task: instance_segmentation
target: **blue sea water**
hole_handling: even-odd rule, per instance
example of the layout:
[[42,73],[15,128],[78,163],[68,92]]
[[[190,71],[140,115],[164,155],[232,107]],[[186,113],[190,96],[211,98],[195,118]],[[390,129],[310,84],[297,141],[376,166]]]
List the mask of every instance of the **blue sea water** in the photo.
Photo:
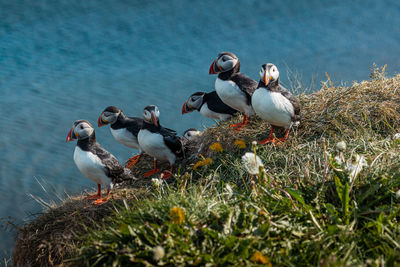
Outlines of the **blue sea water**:
[[[232,51],[241,59],[242,72],[258,80],[259,67],[266,62],[274,62],[280,70],[283,83],[289,85],[287,75],[289,70],[300,73],[303,84],[309,86],[314,78],[317,82],[313,88],[317,90],[325,72],[331,75],[332,80],[349,82],[367,79],[373,62],[379,65],[387,64],[390,76],[400,71],[400,2],[395,0],[374,1],[370,0],[339,1],[335,0],[239,1],[224,0],[180,1],[97,0],[93,1],[61,0],[57,1],[45,0],[0,0],[0,218],[14,218],[17,223],[32,218],[32,214],[40,213],[43,209],[29,194],[49,200],[58,195],[78,193],[85,189],[92,189],[95,185],[78,172],[72,158],[75,143],[65,143],[66,136],[73,122],[78,119],[87,119],[95,124],[100,113],[107,105],[115,105],[123,109],[129,116],[140,116],[145,105],[157,104],[161,112],[161,124],[181,132],[190,127],[204,128],[214,122],[195,113],[182,116],[180,112],[182,104],[191,93],[202,90],[212,91],[215,77],[208,75],[209,66],[220,51]],[[123,163],[134,151],[115,142],[107,128],[96,128],[97,140]],[[0,229],[0,257],[10,257],[14,236],[12,232]],[[47,194],[38,181],[51,193]]]

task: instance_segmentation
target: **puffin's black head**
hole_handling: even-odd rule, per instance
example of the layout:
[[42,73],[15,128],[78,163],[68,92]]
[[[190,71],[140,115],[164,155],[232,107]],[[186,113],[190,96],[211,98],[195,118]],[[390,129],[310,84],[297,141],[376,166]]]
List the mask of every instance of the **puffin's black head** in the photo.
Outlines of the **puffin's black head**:
[[204,92],[197,92],[193,94],[192,94],[183,105],[182,108],[182,114],[193,112],[195,110],[199,110],[203,103],[203,98],[206,93]]
[[68,142],[77,139],[82,140],[88,138],[92,135],[94,134],[94,129],[92,125],[86,120],[78,120],[74,122],[72,127],[67,136],[66,142]]
[[109,124],[113,124],[118,118],[118,117],[122,111],[117,107],[113,106],[109,106],[102,112],[98,119],[98,127],[100,127]]
[[185,140],[189,141],[194,139],[202,134],[202,132],[197,130],[198,129],[192,128],[188,129],[183,133],[181,140],[182,139],[184,142]]
[[154,105],[150,105],[146,107],[145,106],[143,113],[143,118],[145,122],[153,124],[157,127],[159,126],[159,117],[160,113],[158,107]]
[[265,85],[266,87],[269,83],[274,82],[279,80],[279,72],[277,68],[274,64],[270,63],[268,63],[262,65],[259,75],[262,82],[266,84]]
[[209,72],[209,74],[216,74],[229,71],[235,68],[235,71],[238,72],[240,71],[240,62],[237,56],[234,54],[230,52],[223,52],[218,55],[218,56],[213,62],[210,67]]

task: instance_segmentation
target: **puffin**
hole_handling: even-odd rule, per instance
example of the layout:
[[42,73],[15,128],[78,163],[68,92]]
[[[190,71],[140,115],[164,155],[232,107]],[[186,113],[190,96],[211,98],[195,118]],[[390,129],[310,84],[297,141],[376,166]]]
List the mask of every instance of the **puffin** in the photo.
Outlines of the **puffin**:
[[[97,194],[92,196],[88,196],[87,199],[96,199],[92,204],[99,205],[107,202],[110,196],[110,191],[113,187],[115,183],[119,183],[125,180],[130,180],[134,179],[128,169],[122,167],[116,158],[101,146],[96,140],[94,128],[87,120],[76,120],[74,123],[66,138],[66,143],[78,139],[73,158],[76,165],[81,172],[83,174],[88,178],[96,183],[97,183],[98,189]],[[105,198],[102,198],[101,185],[105,186],[107,189],[107,194]]]
[[182,141],[191,141],[196,139],[202,135],[204,133],[194,128],[190,128],[186,130],[185,130],[181,138]]
[[101,127],[110,124],[110,130],[112,134],[116,141],[128,147],[139,150],[139,154],[132,157],[126,162],[126,168],[132,168],[138,161],[143,153],[139,145],[137,138],[139,131],[143,124],[143,119],[135,117],[127,117],[119,107],[113,106],[107,106],[101,114],[98,119],[98,127]]
[[191,95],[183,105],[182,108],[182,115],[188,113],[192,112],[195,110],[199,111],[201,115],[213,119],[218,119],[222,121],[230,119],[231,117],[238,113],[238,111],[230,107],[222,102],[215,90],[209,93],[205,92],[197,92]]
[[252,96],[258,85],[256,81],[241,73],[240,70],[240,62],[237,56],[230,52],[221,52],[211,65],[209,70],[209,74],[219,74],[215,82],[215,86],[216,92],[223,102],[230,107],[243,113],[243,120],[241,123],[229,125],[239,131],[243,126],[248,124],[250,116],[254,115],[254,111],[251,102]]
[[[271,127],[269,137],[265,140],[258,142],[261,144],[266,144],[270,142],[277,144],[281,142],[285,142],[289,134],[290,129],[292,125],[299,125],[301,116],[300,111],[300,104],[296,97],[295,97],[285,88],[279,83],[279,72],[277,67],[271,63],[263,64],[259,73],[260,75],[260,80],[257,88],[252,97],[252,104],[256,114],[261,118],[271,124]],[[273,134],[274,132],[274,128],[282,128],[285,130],[284,137],[280,138],[276,138]]]
[[144,152],[154,158],[154,169],[143,174],[144,178],[159,172],[157,165],[157,160],[167,160],[170,165],[170,171],[165,171],[161,174],[161,178],[166,179],[172,176],[173,165],[177,157],[184,157],[184,148],[181,139],[174,132],[161,126],[159,122],[159,117],[160,113],[158,107],[154,105],[145,106],[143,113],[143,124],[138,134],[138,141],[141,148]]

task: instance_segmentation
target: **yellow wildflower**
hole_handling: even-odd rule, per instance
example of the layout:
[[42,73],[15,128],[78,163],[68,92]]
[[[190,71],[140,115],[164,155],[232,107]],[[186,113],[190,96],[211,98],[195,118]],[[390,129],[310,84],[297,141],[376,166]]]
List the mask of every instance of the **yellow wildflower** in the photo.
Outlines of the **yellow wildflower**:
[[213,143],[211,146],[210,144],[210,149],[214,151],[215,152],[222,152],[223,150],[222,145],[218,142]]
[[206,158],[202,160],[201,160],[194,164],[196,165],[193,166],[193,170],[195,170],[196,171],[198,167],[203,166],[208,166],[214,161],[210,158]]
[[250,259],[253,263],[260,264],[266,264],[270,267],[272,266],[272,265],[269,258],[268,257],[263,255],[261,252],[257,251],[256,251]]
[[175,224],[181,224],[183,222],[184,218],[184,212],[182,208],[178,207],[174,207],[170,209],[170,213],[171,221]]
[[235,145],[239,148],[242,149],[246,148],[246,144],[244,140],[240,139],[235,141]]

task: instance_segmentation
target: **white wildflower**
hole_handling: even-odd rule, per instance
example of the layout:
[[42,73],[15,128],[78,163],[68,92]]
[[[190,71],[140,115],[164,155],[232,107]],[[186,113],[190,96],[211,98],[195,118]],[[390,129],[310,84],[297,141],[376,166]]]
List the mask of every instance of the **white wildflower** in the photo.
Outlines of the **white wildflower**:
[[257,141],[252,141],[252,145],[255,146],[257,146]]
[[393,139],[396,140],[400,140],[400,133],[397,133],[393,135]]
[[348,171],[350,176],[350,181],[351,183],[353,179],[356,178],[363,168],[368,166],[367,161],[366,161],[364,156],[361,156],[357,154],[354,161],[350,160],[347,161],[346,166],[346,171]]
[[228,184],[226,184],[225,189],[225,191],[229,198],[230,197],[233,195],[233,191],[230,185]]
[[339,156],[335,156],[335,158],[334,158],[336,163],[340,165],[344,162],[342,160]]
[[395,194],[395,196],[396,200],[400,202],[400,190],[398,190]]
[[336,148],[340,151],[342,151],[346,150],[346,143],[345,141],[341,141],[336,144]]
[[153,253],[153,258],[155,261],[159,261],[160,260],[164,257],[165,253],[165,252],[164,248],[160,246],[157,246],[152,249]]
[[152,178],[152,183],[155,188],[159,189],[162,185],[164,181],[162,179],[156,178]]
[[243,155],[242,158],[242,163],[244,167],[249,174],[255,175],[259,173],[259,169],[264,166],[260,158],[253,153],[252,152],[248,152]]

